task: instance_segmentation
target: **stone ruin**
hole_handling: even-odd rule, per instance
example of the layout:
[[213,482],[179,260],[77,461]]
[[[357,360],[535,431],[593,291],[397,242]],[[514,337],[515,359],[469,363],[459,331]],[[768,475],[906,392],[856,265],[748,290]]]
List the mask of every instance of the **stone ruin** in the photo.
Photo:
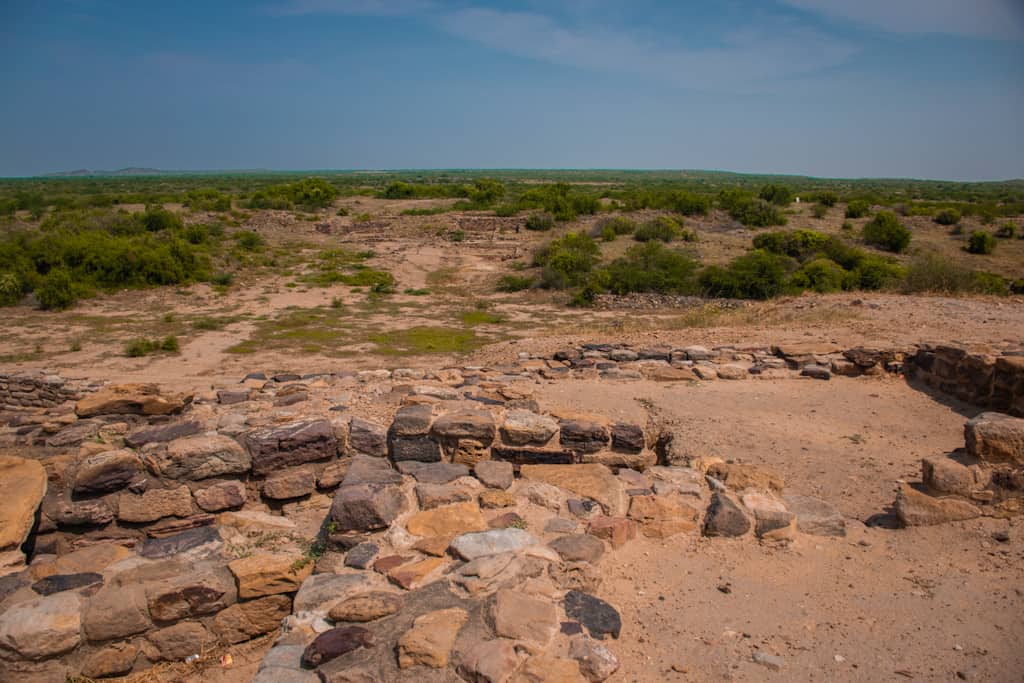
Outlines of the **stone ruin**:
[[[786,544],[798,535],[842,536],[845,520],[828,502],[786,491],[783,477],[767,468],[688,454],[682,442],[653,424],[630,424],[541,406],[534,396],[538,382],[583,376],[608,381],[650,380],[670,382],[786,378],[803,381],[905,372],[921,350],[699,347],[635,349],[622,345],[589,345],[491,368],[405,369],[306,376],[252,374],[236,385],[197,395],[174,394],[154,385],[68,386],[66,400],[38,403],[28,390],[4,407],[0,482],[0,679],[50,681],[123,675],[157,666],[200,666],[216,653],[253,639],[274,639],[254,679],[262,683],[301,681],[603,681],[619,668],[613,645],[623,626],[617,609],[601,598],[601,559],[639,535],[663,539],[682,534]],[[966,451],[924,460],[922,485],[902,488],[894,508],[905,525],[1019,513],[1024,479],[1024,420],[986,412],[966,424]],[[56,377],[38,383],[53,393]],[[1019,400],[1021,386],[1011,386],[1011,401]]]

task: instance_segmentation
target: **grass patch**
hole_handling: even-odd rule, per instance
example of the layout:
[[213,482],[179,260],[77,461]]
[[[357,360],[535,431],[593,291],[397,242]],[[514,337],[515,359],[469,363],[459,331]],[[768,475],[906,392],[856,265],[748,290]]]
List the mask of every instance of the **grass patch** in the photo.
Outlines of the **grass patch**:
[[505,321],[503,316],[484,310],[475,310],[462,313],[460,317],[464,325],[471,327],[483,324],[499,324]]
[[377,345],[377,353],[394,356],[440,353],[468,353],[482,346],[484,341],[471,330],[456,328],[422,326],[370,336],[369,340]]

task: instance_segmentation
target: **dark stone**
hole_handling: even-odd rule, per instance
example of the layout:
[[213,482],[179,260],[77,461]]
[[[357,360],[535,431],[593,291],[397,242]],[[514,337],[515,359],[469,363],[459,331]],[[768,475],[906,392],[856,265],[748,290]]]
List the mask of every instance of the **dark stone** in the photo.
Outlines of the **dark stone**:
[[374,456],[385,456],[387,452],[387,433],[383,426],[354,416],[350,421],[349,434],[349,446],[357,452]]
[[372,635],[367,629],[356,626],[344,626],[334,628],[319,635],[304,651],[302,657],[302,665],[308,668],[315,668],[338,657],[361,648],[368,648],[373,647],[373,640]]
[[73,492],[91,494],[110,492],[124,487],[138,477],[143,466],[139,457],[130,449],[121,449],[92,455],[82,460],[75,474]]
[[335,495],[331,510],[331,519],[336,522],[342,531],[367,531],[387,528],[406,508],[408,503],[407,498],[398,485],[392,484],[356,484],[341,486]]
[[608,603],[592,595],[576,590],[569,590],[566,595],[563,602],[566,614],[570,618],[582,624],[593,638],[603,640],[608,634],[617,639],[621,631],[621,618],[617,610]]
[[38,594],[45,596],[60,592],[103,583],[103,575],[93,572],[83,572],[85,573],[51,575],[33,584],[30,588]]
[[506,401],[499,400],[484,396],[473,395],[467,392],[463,395],[467,400],[474,401],[485,405],[502,406],[506,405]]
[[831,377],[831,373],[829,369],[825,367],[816,365],[807,365],[802,370],[800,374],[814,379],[825,380],[829,380]]
[[578,350],[575,349],[559,350],[553,354],[553,359],[560,361],[571,361],[580,358],[581,354]]
[[618,450],[637,453],[642,451],[645,446],[645,437],[643,429],[638,425],[623,423],[617,423],[612,426],[612,447]]
[[189,420],[144,428],[134,432],[125,437],[125,445],[134,448],[138,448],[147,443],[170,441],[182,437],[194,435],[203,431],[203,426],[200,422]]
[[568,450],[555,450],[525,447],[514,447],[495,444],[491,449],[491,456],[493,460],[501,460],[511,462],[516,465],[533,464],[572,464],[575,460],[575,452]]
[[466,410],[442,415],[434,421],[431,430],[434,435],[441,439],[452,441],[467,439],[475,440],[487,445],[493,441],[496,433],[496,425],[490,412],[483,411]]
[[608,431],[604,425],[585,420],[561,420],[560,425],[560,445],[575,452],[590,453],[602,450],[608,446],[609,440]]
[[277,407],[285,407],[308,400],[309,394],[303,391],[298,391],[276,397],[273,404]]
[[154,559],[164,558],[184,552],[203,545],[221,540],[218,529],[212,526],[203,526],[191,529],[167,537],[151,539],[145,541],[139,553],[143,557]]
[[263,381],[267,380],[267,376],[262,372],[253,372],[248,374],[243,378],[242,382],[249,380],[258,380]]
[[398,471],[413,476],[418,483],[445,484],[461,477],[469,475],[469,469],[466,465],[459,463],[446,463],[442,462],[430,463],[424,463],[416,461],[404,461],[396,463]]
[[577,517],[585,519],[600,511],[600,507],[595,501],[588,499],[568,499],[567,506],[570,513]]
[[582,634],[582,626],[579,622],[571,621],[566,622],[560,622],[560,632],[564,635],[570,636]]
[[388,439],[389,455],[394,462],[404,461],[433,462],[440,462],[442,458],[439,443],[426,436],[417,436],[413,437],[394,437]]
[[372,565],[379,552],[379,546],[371,542],[364,542],[357,545],[347,552],[344,562],[345,566],[358,569],[367,569]]
[[393,469],[388,461],[380,458],[362,455],[356,455],[352,459],[341,483],[341,487],[363,484],[401,484],[403,480],[402,475]]
[[9,595],[29,584],[30,580],[30,574],[28,569],[20,572],[9,574],[4,576],[0,576],[0,601],[3,601]]
[[602,343],[586,343],[581,346],[586,351],[595,351],[603,353],[608,353],[612,351],[615,347],[610,344]]
[[177,535],[186,531],[213,525],[216,520],[216,516],[212,514],[201,513],[185,518],[180,519],[174,518],[169,518],[147,527],[145,530],[146,535],[155,539],[165,538]]
[[705,536],[726,536],[730,537],[741,536],[750,530],[750,522],[744,514],[738,504],[722,492],[714,492],[711,497],[705,520],[703,532]]
[[51,497],[47,496],[43,502],[43,513],[59,525],[68,526],[105,525],[114,519],[114,512],[105,499],[97,499],[78,501],[71,501],[66,498],[58,496]]
[[78,420],[47,439],[46,445],[53,447],[64,447],[73,445],[77,445],[86,440],[94,438],[98,434],[99,430],[103,423],[98,420]]
[[300,375],[292,373],[280,373],[273,376],[272,379],[274,382],[281,383],[297,381],[301,379]]
[[252,457],[252,468],[255,475],[264,476],[285,467],[334,457],[337,453],[338,445],[331,422],[322,419],[295,423],[288,425],[250,431],[244,436],[244,441]]
[[427,405],[411,405],[401,407],[396,413],[388,432],[389,438],[396,437],[422,436],[428,434],[432,418],[432,408]]

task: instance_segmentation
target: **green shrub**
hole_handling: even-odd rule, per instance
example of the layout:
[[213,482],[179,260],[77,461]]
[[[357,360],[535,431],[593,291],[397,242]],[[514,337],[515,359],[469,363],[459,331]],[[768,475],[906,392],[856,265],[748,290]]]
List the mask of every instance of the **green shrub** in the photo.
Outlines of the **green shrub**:
[[460,243],[464,241],[466,236],[464,231],[460,229],[456,229],[448,233],[448,239],[452,242]]
[[901,289],[908,293],[920,293],[924,292],[949,294],[964,293],[1005,293],[1009,286],[1003,280],[1001,292],[994,279],[996,277],[986,273],[980,273],[954,263],[949,258],[933,252],[925,252],[914,257],[908,265]]
[[997,230],[996,235],[998,238],[1011,239],[1017,234],[1017,225],[1011,222],[1007,222]]
[[711,198],[706,196],[683,191],[676,191],[669,194],[664,202],[665,207],[675,212],[686,216],[703,215],[707,214],[711,206]]
[[179,352],[179,343],[176,336],[170,335],[163,339],[160,345],[160,350],[167,352],[174,353]]
[[815,194],[816,201],[821,205],[830,208],[834,206],[838,201],[838,197],[835,192],[829,191],[823,191]]
[[600,281],[601,286],[617,294],[636,292],[681,293],[695,290],[694,276],[698,266],[691,257],[682,252],[667,248],[657,241],[650,241],[644,244],[630,247],[623,256],[615,260],[604,269],[605,276]]
[[933,219],[936,224],[943,225],[955,225],[959,223],[961,219],[961,214],[956,208],[944,208],[937,212]]
[[678,236],[679,240],[690,243],[699,242],[699,236],[696,230],[685,228],[680,229]]
[[545,213],[531,215],[526,219],[525,228],[531,231],[550,231],[554,226],[555,220],[552,215]]
[[986,231],[973,231],[969,237],[966,249],[969,253],[987,255],[992,253],[997,243],[995,237]]
[[783,206],[788,206],[794,200],[794,193],[789,187],[779,184],[766,184],[761,189],[759,193],[759,198],[774,205]]
[[517,215],[519,212],[519,208],[514,204],[503,204],[494,208],[494,215],[500,217],[511,217]]
[[49,310],[63,310],[72,306],[79,298],[69,270],[65,268],[57,268],[44,275],[35,291],[42,308]]
[[623,216],[616,216],[599,220],[595,226],[595,235],[603,235],[606,230],[611,229],[615,236],[631,234],[636,230],[636,222]]
[[772,298],[785,292],[789,273],[795,268],[795,262],[790,258],[761,249],[756,249],[732,260],[727,267],[709,266],[700,273],[699,282],[702,291],[709,296],[729,298],[764,299]]
[[612,242],[616,240],[617,235],[614,229],[610,226],[605,226],[601,231],[600,238],[605,242]]
[[516,292],[529,289],[534,286],[535,279],[531,276],[504,275],[498,281],[496,287],[497,291],[502,292]]
[[24,287],[18,275],[12,272],[0,273],[0,306],[9,306],[17,304],[25,294]]
[[894,213],[886,211],[881,211],[863,227],[863,237],[866,243],[877,246],[886,250],[898,253],[905,251],[911,240],[911,232],[901,224]]
[[848,202],[845,213],[845,218],[860,218],[868,215],[871,206],[867,200],[859,199],[855,199]]
[[246,251],[256,251],[261,249],[265,243],[264,239],[258,234],[252,231],[245,230],[234,233],[234,237],[239,247]]
[[818,258],[803,265],[792,277],[791,284],[798,289],[811,289],[820,293],[834,292],[843,289],[848,280],[849,273],[829,258]]
[[541,286],[545,288],[562,289],[581,285],[597,263],[600,257],[600,249],[596,242],[587,235],[570,232],[560,238],[555,240],[534,252],[533,264],[542,268]]
[[754,249],[762,249],[772,253],[786,255],[802,261],[815,254],[822,252],[833,238],[823,233],[807,229],[801,229],[790,231],[773,231],[754,236],[753,243]]
[[866,290],[876,290],[892,288],[904,277],[905,271],[900,265],[875,255],[866,255],[851,272],[853,278],[850,288]]
[[505,185],[497,180],[489,178],[482,178],[476,180],[467,190],[467,194],[470,201],[477,206],[488,206],[494,203],[500,199],[505,195],[506,191]]
[[849,221],[844,221],[841,226],[841,229],[845,231],[849,232],[853,231],[854,227],[854,225]]
[[211,283],[216,286],[223,287],[228,287],[234,282],[234,274],[229,272],[220,272],[215,274],[211,278]]
[[202,210],[220,212],[226,212],[231,210],[231,197],[212,188],[199,188],[186,193],[184,205],[194,210]]
[[667,243],[675,239],[679,236],[681,226],[677,221],[667,216],[660,216],[655,219],[645,223],[636,228],[633,234],[634,241],[643,242],[647,242],[655,240]]
[[180,216],[172,212],[157,206],[148,206],[141,217],[141,221],[146,230],[150,232],[158,232],[176,230],[182,230],[182,221]]
[[596,196],[575,191],[568,183],[559,182],[532,188],[523,193],[519,200],[520,206],[541,208],[559,221],[567,221],[574,220],[578,215],[597,213],[600,208],[600,202]]
[[348,208],[346,207],[341,207],[336,211],[336,215],[342,217],[348,216],[350,212]]
[[828,211],[828,207],[826,205],[818,203],[820,204],[815,204],[812,208],[812,215],[816,218],[820,219],[825,217]]
[[731,215],[747,227],[764,227],[784,225],[788,222],[775,205],[757,198]]
[[143,357],[158,350],[160,346],[160,342],[141,338],[137,338],[127,343],[125,347],[125,355],[129,357]]

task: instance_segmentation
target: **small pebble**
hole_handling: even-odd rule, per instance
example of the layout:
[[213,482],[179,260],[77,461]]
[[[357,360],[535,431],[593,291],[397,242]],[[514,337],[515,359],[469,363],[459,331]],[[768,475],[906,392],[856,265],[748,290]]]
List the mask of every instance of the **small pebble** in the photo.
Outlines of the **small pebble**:
[[785,661],[780,657],[758,651],[752,656],[753,661],[766,667],[773,670],[780,670],[785,667]]

